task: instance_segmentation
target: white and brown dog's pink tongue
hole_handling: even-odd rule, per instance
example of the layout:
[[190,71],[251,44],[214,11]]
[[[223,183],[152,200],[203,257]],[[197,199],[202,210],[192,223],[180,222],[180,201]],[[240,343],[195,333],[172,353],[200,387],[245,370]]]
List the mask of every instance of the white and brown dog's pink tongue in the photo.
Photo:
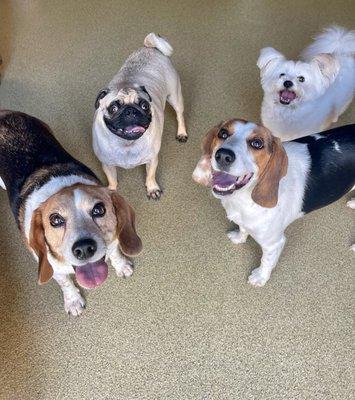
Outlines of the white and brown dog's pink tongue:
[[289,102],[295,99],[296,97],[296,96],[295,92],[288,90],[284,90],[280,92],[280,96],[283,101],[287,101]]
[[223,187],[227,187],[231,185],[236,183],[237,178],[227,173],[223,172],[213,172],[212,176],[213,184],[216,185]]
[[108,267],[106,263],[103,258],[98,261],[93,263],[89,263],[85,265],[75,267],[75,273],[77,281],[81,286],[87,289],[91,289],[96,287],[102,284],[106,279],[108,275]]
[[128,126],[124,129],[126,133],[131,134],[136,134],[143,133],[145,132],[145,128],[143,126],[133,125],[132,126]]

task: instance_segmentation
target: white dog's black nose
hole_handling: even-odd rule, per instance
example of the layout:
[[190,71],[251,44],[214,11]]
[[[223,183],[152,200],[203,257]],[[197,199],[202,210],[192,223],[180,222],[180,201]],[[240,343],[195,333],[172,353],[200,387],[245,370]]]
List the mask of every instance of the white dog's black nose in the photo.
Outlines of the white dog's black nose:
[[286,87],[287,89],[292,87],[293,86],[293,82],[289,80],[286,80],[283,85],[284,85],[285,89]]
[[87,238],[76,241],[72,247],[72,252],[75,257],[79,260],[84,260],[88,259],[94,255],[97,249],[97,244],[94,240],[89,238]]
[[226,167],[233,163],[234,162],[236,157],[234,152],[232,150],[225,148],[221,148],[216,152],[215,157],[215,159],[220,167]]

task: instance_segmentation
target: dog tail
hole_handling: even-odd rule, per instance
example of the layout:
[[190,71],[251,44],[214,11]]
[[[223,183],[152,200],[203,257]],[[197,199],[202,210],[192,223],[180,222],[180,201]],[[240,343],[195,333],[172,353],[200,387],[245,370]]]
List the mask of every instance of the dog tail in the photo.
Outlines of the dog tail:
[[169,57],[171,56],[173,52],[173,48],[172,47],[168,42],[167,40],[154,33],[150,33],[145,37],[144,41],[144,45],[145,47],[154,48],[158,49],[160,52]]
[[347,30],[341,27],[337,26],[332,26],[325,29],[321,34],[316,37],[314,41],[303,53],[303,57],[307,59],[311,58],[321,53],[325,53],[338,55],[355,56],[355,30]]

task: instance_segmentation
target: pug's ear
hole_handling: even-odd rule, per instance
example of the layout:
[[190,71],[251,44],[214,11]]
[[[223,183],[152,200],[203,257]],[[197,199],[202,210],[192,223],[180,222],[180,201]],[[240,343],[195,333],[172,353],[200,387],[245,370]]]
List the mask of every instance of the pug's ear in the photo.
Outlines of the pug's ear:
[[147,94],[150,102],[152,101],[152,99],[150,95],[145,86],[140,86],[140,89]]
[[140,253],[142,249],[142,243],[140,238],[137,234],[135,228],[135,214],[131,206],[124,200],[122,196],[118,195],[115,191],[111,193],[111,198],[117,220],[117,227],[119,243],[120,248],[123,253],[128,256],[134,256]]
[[262,49],[261,49],[259,57],[257,62],[257,66],[259,67],[261,75],[263,75],[268,72],[271,68],[272,67],[276,67],[277,64],[285,59],[284,55],[275,49],[271,47],[267,47]]
[[103,89],[98,93],[98,94],[95,101],[95,109],[99,109],[98,108],[100,104],[100,100],[104,98],[109,92],[109,89],[107,88]]
[[203,154],[195,168],[195,169],[192,175],[193,180],[197,183],[206,186],[210,186],[211,184],[212,171],[211,162],[211,155],[212,155],[215,142],[219,130],[223,123],[222,121],[221,123],[213,127],[205,136],[202,141],[202,148]]
[[29,238],[29,244],[30,246],[38,257],[38,283],[43,284],[47,283],[53,276],[53,270],[47,258],[47,251],[45,239],[44,230],[42,222],[42,215],[41,211],[37,209],[34,212],[32,216],[31,226]]
[[317,67],[328,85],[328,86],[332,84],[336,78],[339,72],[340,68],[340,66],[339,61],[330,54],[325,53],[321,53],[313,58],[311,62],[311,63]]

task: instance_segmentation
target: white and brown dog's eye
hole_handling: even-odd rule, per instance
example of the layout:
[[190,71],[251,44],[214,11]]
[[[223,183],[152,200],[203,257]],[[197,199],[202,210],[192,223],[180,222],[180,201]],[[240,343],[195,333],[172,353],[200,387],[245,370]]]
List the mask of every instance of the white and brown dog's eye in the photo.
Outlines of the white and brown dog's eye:
[[299,82],[304,82],[305,80],[306,79],[302,76],[300,76],[297,78]]
[[100,202],[101,203],[97,203],[93,208],[91,212],[92,217],[95,218],[104,216],[106,212],[106,209],[104,204]]
[[60,227],[64,225],[65,221],[63,217],[59,214],[58,213],[54,213],[49,216],[49,220],[52,227]]
[[286,73],[281,73],[279,76],[280,78],[286,75],[284,74]]
[[146,100],[142,100],[140,103],[140,107],[144,110],[148,110],[149,108],[149,104]]
[[229,137],[229,132],[225,129],[221,129],[218,133],[218,138],[225,140]]
[[264,146],[263,140],[259,138],[254,138],[256,139],[252,139],[249,143],[252,148],[253,146],[253,148],[258,150],[263,148]]
[[108,110],[111,115],[112,114],[116,113],[118,111],[119,107],[118,103],[114,103],[112,104],[108,107]]

